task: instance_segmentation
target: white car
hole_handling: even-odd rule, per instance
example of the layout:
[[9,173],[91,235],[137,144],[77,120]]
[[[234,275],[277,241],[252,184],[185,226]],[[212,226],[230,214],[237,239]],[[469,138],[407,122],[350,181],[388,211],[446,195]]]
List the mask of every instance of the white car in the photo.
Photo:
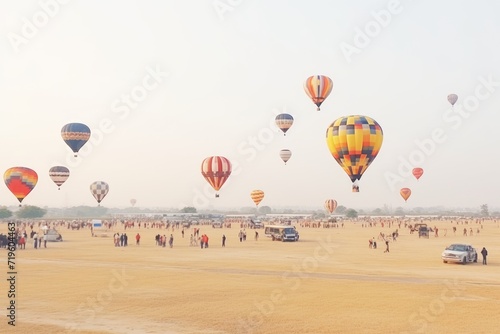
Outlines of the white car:
[[452,262],[465,264],[472,262],[477,262],[477,253],[475,249],[471,245],[463,244],[452,244],[445,249],[442,254],[442,259],[444,263]]

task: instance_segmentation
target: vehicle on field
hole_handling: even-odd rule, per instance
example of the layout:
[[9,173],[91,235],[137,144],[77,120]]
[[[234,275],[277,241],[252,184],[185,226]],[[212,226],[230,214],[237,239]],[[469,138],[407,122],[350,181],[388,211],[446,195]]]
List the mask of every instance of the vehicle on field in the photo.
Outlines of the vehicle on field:
[[418,224],[418,232],[419,238],[423,237],[425,238],[429,238],[429,229],[427,225],[428,224]]
[[272,225],[266,225],[264,233],[267,237],[271,237],[273,241],[277,240],[278,241],[299,241],[299,234],[294,226]]
[[256,218],[251,218],[250,220],[250,224],[255,230],[255,228],[259,229],[257,228],[262,228],[263,226],[263,225],[260,219]]
[[52,242],[56,242],[63,241],[61,234],[56,230],[54,229],[49,229],[44,232],[44,239],[46,235],[46,240]]
[[452,244],[446,248],[442,253],[442,259],[444,263],[452,262],[464,264],[472,262],[477,262],[477,253],[474,247],[470,245],[466,244]]

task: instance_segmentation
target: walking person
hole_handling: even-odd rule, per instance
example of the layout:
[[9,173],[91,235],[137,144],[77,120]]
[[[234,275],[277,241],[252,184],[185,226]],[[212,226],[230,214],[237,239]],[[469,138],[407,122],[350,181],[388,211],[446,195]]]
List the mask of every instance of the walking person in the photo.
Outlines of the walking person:
[[481,252],[483,260],[483,265],[487,265],[487,257],[488,253],[485,247],[483,247]]
[[223,234],[222,239],[222,247],[225,247],[226,236]]
[[140,237],[141,237],[139,233],[137,233],[136,236],[136,245],[140,245]]
[[384,253],[389,252],[389,240],[386,240],[385,242],[386,246],[386,251],[385,249]]
[[173,234],[171,234],[169,240],[169,245],[171,249],[173,247],[173,243],[174,237],[173,239]]

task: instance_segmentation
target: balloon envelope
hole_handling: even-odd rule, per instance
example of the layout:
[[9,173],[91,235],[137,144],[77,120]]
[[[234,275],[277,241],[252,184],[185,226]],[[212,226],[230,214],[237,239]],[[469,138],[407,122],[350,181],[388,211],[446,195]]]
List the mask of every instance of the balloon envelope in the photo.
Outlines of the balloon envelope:
[[80,123],[69,123],[62,127],[61,131],[61,135],[66,144],[70,147],[75,154],[74,156],[76,157],[78,152],[89,139],[91,135],[90,129],[87,125]]
[[280,157],[284,162],[286,165],[286,162],[290,159],[292,154],[290,150],[286,149],[282,149],[280,152]]
[[448,102],[453,106],[457,101],[458,100],[458,96],[455,94],[449,94],[447,97]]
[[130,202],[131,205],[134,206],[135,206],[136,202],[137,202],[136,199],[131,199]]
[[261,190],[253,190],[250,194],[251,198],[257,206],[258,206],[264,197],[264,192]]
[[8,188],[12,193],[18,199],[19,203],[22,203],[23,199],[31,192],[36,185],[38,180],[38,176],[36,172],[30,168],[22,167],[13,167],[6,170],[4,174],[4,182]]
[[422,168],[417,168],[419,167],[412,169],[412,173],[417,180],[422,176],[424,172]]
[[107,194],[109,190],[109,186],[106,182],[102,181],[94,181],[90,186],[90,190],[92,194],[99,204],[104,199]]
[[331,92],[333,88],[333,81],[329,77],[322,75],[315,75],[306,79],[304,84],[304,88],[306,93],[317,107],[318,112],[321,105]]
[[380,125],[373,119],[366,116],[354,115],[339,118],[332,123],[327,129],[326,134],[326,142],[331,154],[337,162],[344,170],[353,183],[352,192],[358,192],[359,188],[357,182],[379,153],[383,140],[383,131]]
[[329,199],[325,201],[324,205],[326,210],[331,214],[334,212],[337,206],[337,201],[332,199]]
[[230,176],[232,170],[232,166],[230,162],[227,158],[220,156],[212,156],[203,160],[201,167],[201,172],[203,176],[207,181],[213,188],[214,190],[219,191],[224,184]]
[[402,188],[400,191],[400,195],[402,196],[405,201],[406,202],[408,198],[409,198],[411,194],[411,190],[408,188]]
[[286,135],[286,133],[293,124],[294,120],[292,116],[288,114],[283,113],[276,116],[275,121],[276,125],[282,130],[285,135]]
[[63,166],[54,166],[49,169],[49,176],[52,180],[59,188],[60,190],[60,186],[69,178],[70,172],[68,168]]

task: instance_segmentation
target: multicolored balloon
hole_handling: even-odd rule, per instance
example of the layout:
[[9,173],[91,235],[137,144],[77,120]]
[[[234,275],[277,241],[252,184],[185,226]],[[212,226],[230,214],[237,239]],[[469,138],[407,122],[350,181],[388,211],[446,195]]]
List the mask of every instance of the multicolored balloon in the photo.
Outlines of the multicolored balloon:
[[276,116],[275,121],[276,125],[282,130],[285,136],[286,136],[286,133],[293,124],[294,120],[292,116],[288,114],[284,113]]
[[339,118],[332,123],[327,129],[326,134],[326,142],[331,154],[340,166],[342,167],[353,183],[352,188],[352,192],[359,192],[359,187],[357,183],[361,178],[363,174],[379,153],[383,140],[383,131],[380,125],[370,117],[358,115],[353,115]]
[[54,166],[49,169],[49,176],[52,180],[58,187],[59,191],[60,190],[60,186],[69,178],[70,174],[70,172],[68,168],[63,166]]
[[322,75],[317,75],[307,78],[304,84],[304,88],[306,93],[317,107],[318,112],[321,105],[331,92],[333,88],[333,81],[329,77]]
[[13,167],[6,170],[4,174],[4,181],[7,187],[18,200],[20,204],[18,205],[20,206],[25,197],[31,192],[36,185],[38,180],[38,176],[36,172],[30,168],[22,167]]
[[291,158],[292,154],[292,152],[288,149],[282,149],[280,152],[280,157],[284,162],[286,166],[287,161]]
[[422,168],[417,167],[412,170],[412,173],[417,180],[422,176],[424,172]]
[[400,195],[402,196],[405,201],[406,202],[408,198],[409,198],[411,194],[411,190],[408,188],[402,188],[400,191]]
[[74,155],[76,158],[79,151],[85,144],[89,139],[91,135],[90,129],[87,125],[80,123],[69,123],[64,126],[61,130],[61,135],[66,144],[70,147],[75,154]]
[[329,199],[325,201],[324,206],[327,211],[331,214],[334,212],[337,207],[337,201],[333,199]]
[[[232,166],[230,162],[227,158],[220,156],[211,156],[204,159],[201,165],[201,172],[203,176],[207,181],[211,185],[215,191],[219,191],[224,184],[230,176],[232,170]],[[215,197],[219,197],[219,194],[216,193]]]
[[99,206],[101,202],[109,192],[109,186],[106,182],[102,181],[94,181],[90,186],[90,190],[92,194],[97,201],[97,202]]
[[251,198],[256,205],[257,207],[263,199],[264,197],[264,192],[261,190],[253,190],[250,194]]
[[458,96],[455,94],[449,94],[447,97],[448,102],[453,106],[454,106],[454,105],[457,101],[458,100]]

